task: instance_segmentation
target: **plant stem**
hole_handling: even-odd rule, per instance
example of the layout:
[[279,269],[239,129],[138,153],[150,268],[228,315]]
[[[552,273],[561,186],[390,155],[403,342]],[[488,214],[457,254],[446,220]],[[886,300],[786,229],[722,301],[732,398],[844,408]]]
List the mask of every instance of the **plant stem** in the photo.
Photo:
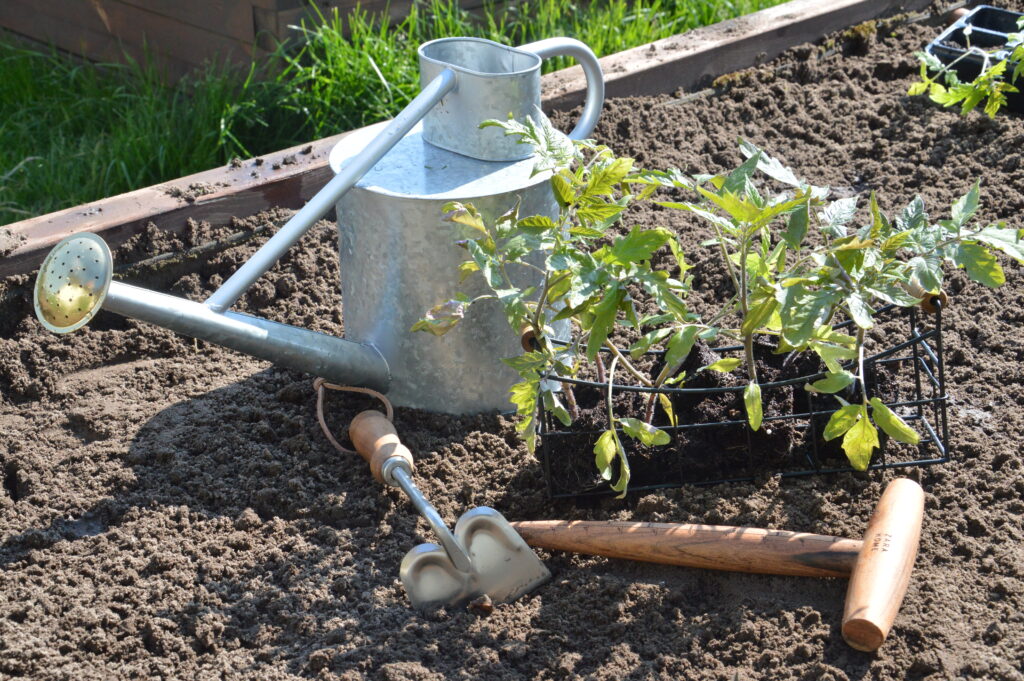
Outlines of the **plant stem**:
[[[654,384],[645,376],[633,367],[629,360],[625,358],[616,346],[606,339],[604,345],[610,349],[615,357],[615,361],[621,361],[628,372],[632,375],[644,385],[648,387],[654,387]],[[613,369],[609,369],[610,374]],[[613,361],[612,367],[615,366]]]
[[864,329],[858,328],[856,339],[858,358],[858,380],[860,381],[862,390],[862,402],[866,407],[868,403],[866,380],[864,369],[864,341],[865,333]]
[[615,356],[612,361],[608,371],[607,381],[606,402],[609,430],[615,431],[615,421],[613,413],[613,394],[614,374],[619,357]]

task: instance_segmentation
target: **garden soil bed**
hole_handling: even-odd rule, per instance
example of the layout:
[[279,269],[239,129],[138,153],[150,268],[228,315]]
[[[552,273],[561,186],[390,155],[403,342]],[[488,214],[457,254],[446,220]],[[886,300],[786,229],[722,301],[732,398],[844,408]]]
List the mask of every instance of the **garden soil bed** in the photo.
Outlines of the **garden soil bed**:
[[[946,337],[953,462],[909,472],[928,492],[921,549],[907,596],[891,636],[878,654],[857,653],[842,642],[839,629],[846,582],[710,572],[544,552],[554,580],[485,618],[466,611],[413,612],[396,577],[399,560],[413,544],[431,537],[403,498],[374,484],[362,460],[334,452],[317,427],[311,378],[106,313],[72,337],[51,336],[32,318],[26,278],[7,280],[0,294],[0,678],[61,679],[572,679],[823,679],[1024,678],[1024,467],[1019,450],[1024,414],[1024,268],[1011,263],[1006,287],[993,292],[952,273]],[[898,209],[919,192],[936,214],[983,177],[983,218],[1020,225],[1024,207],[1024,117],[959,116],[904,94],[918,70],[912,54],[933,37],[937,29],[913,25],[859,37],[826,54],[809,45],[735,79],[722,93],[681,102],[670,96],[610,102],[595,136],[646,167],[702,172],[733,167],[740,159],[735,140],[741,135],[783,159],[809,180],[863,196],[876,188],[886,209]],[[398,409],[396,427],[421,460],[416,479],[449,523],[473,505],[491,505],[511,519],[579,518],[743,524],[859,537],[890,474],[848,475],[696,487],[579,507],[546,499],[540,465],[518,441],[511,418],[499,415],[452,417]],[[336,248],[331,225],[324,223],[247,295],[241,305],[280,320],[340,334]],[[198,299],[210,291],[263,239],[264,234],[205,261],[128,271],[127,279]],[[694,262],[699,301],[721,296],[727,285],[695,224],[678,212],[658,211],[629,218],[680,229]],[[147,232],[117,253],[121,263],[184,248],[281,218],[270,214],[216,229],[201,224],[179,241]],[[328,419],[339,430],[367,401],[331,394]]]

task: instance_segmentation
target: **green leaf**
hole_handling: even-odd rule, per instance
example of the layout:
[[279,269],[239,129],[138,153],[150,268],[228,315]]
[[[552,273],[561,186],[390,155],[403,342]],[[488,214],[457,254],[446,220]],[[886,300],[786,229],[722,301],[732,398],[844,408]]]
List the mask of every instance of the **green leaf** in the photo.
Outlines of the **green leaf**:
[[884,432],[897,441],[913,445],[919,444],[920,440],[919,434],[915,431],[884,403],[876,397],[871,399],[872,412],[873,420]]
[[747,414],[748,422],[752,430],[756,431],[760,428],[763,419],[761,393],[761,388],[756,382],[751,381],[744,390],[744,402]]
[[673,333],[672,327],[663,327],[651,331],[645,334],[635,343],[629,349],[630,356],[634,359],[636,359],[649,350],[653,346],[663,341]]
[[995,226],[989,226],[972,235],[972,238],[996,248],[1020,263],[1024,265],[1024,241],[1022,237],[1024,230],[1019,231],[1014,229],[1002,228]]
[[437,336],[443,336],[457,325],[464,317],[468,304],[459,300],[449,300],[430,309],[423,318],[416,322],[411,328],[410,332],[425,331]]
[[916,256],[910,259],[907,264],[910,268],[913,277],[927,292],[936,293],[940,290],[942,274],[941,265],[941,261],[937,256],[931,255],[926,256]]
[[674,427],[678,425],[678,419],[674,413],[670,399],[665,393],[658,393],[659,402],[669,420],[670,425]]
[[840,361],[855,358],[857,354],[855,350],[851,348],[824,342],[811,341],[810,346],[822,359],[829,371],[835,373],[842,371]]
[[726,193],[739,195],[745,193],[749,180],[751,176],[757,168],[762,154],[759,150],[754,153],[742,164],[730,173],[719,188],[721,193]]
[[625,452],[615,430],[605,430],[598,439],[594,447],[595,463],[603,479],[611,481],[613,471],[613,465],[617,456],[620,460],[620,472],[619,479],[610,487],[614,490],[621,492],[620,497],[624,495],[630,478],[630,470]]
[[917,230],[927,225],[928,219],[923,200],[918,194],[903,210],[896,222],[902,230]]
[[857,326],[863,329],[868,329],[873,328],[872,309],[859,293],[855,292],[848,296],[846,301],[848,310],[853,320]]
[[1005,283],[1005,275],[995,256],[984,247],[976,243],[962,242],[953,249],[952,259],[957,266],[964,267],[970,279],[993,288],[997,287]]
[[564,208],[576,201],[576,195],[572,185],[572,175],[568,171],[564,170],[552,175],[551,182],[553,192],[560,206]]
[[537,398],[540,385],[540,377],[535,375],[513,385],[510,389],[510,402],[516,406],[517,414],[521,418],[515,429],[523,436],[528,452],[534,453],[536,442],[536,426]]
[[870,239],[875,240],[879,238],[884,234],[888,234],[891,228],[889,221],[879,208],[875,191],[873,190],[870,195],[869,205],[872,218],[872,224],[868,235]]
[[716,194],[701,187],[696,187],[697,191],[723,210],[736,221],[742,223],[750,223],[755,221],[761,216],[761,209],[752,203],[743,199],[731,192],[725,190],[720,194]]
[[793,211],[789,216],[786,230],[781,236],[789,246],[795,250],[800,248],[807,231],[809,222],[808,208],[807,204],[802,204]]
[[843,438],[842,447],[853,468],[860,471],[867,470],[873,450],[879,446],[877,430],[868,417],[866,406],[858,406],[859,413],[857,422],[847,431]]
[[831,288],[808,291],[801,283],[784,289],[776,296],[781,305],[780,314],[782,325],[782,334],[784,341],[794,348],[801,348],[810,340],[818,326],[825,322],[841,293],[837,288]]
[[493,289],[499,288],[504,285],[504,280],[500,272],[500,267],[493,256],[477,241],[470,240],[466,242],[466,246],[473,260],[478,266],[488,285]]
[[547,355],[538,351],[534,351],[510,358],[501,358],[502,363],[510,367],[522,375],[531,372],[541,373],[541,370],[546,367],[548,359]]
[[666,244],[672,237],[672,233],[665,229],[652,229],[646,230],[634,226],[626,237],[616,239],[610,250],[612,261],[624,265],[646,261],[650,260],[653,253]]
[[459,276],[459,283],[463,283],[466,279],[474,273],[480,271],[480,268],[475,261],[470,260],[468,261],[464,261],[458,266]]
[[670,443],[670,437],[668,433],[643,421],[633,418],[619,418],[618,421],[622,427],[625,433],[635,440],[642,442],[645,446],[661,446]]
[[588,202],[580,207],[577,211],[577,215],[580,219],[597,222],[606,220],[616,217],[624,210],[624,206],[592,200]]
[[907,94],[910,96],[914,96],[924,94],[928,90],[929,84],[928,82],[920,81],[912,84],[908,90]]
[[910,307],[915,305],[921,301],[908,293],[902,287],[895,284],[880,284],[875,286],[867,286],[864,290],[885,303],[898,305],[904,307]]
[[526,323],[530,316],[530,311],[526,305],[525,298],[531,293],[532,289],[522,290],[514,288],[508,289],[495,289],[494,293],[501,305],[510,327],[518,330]]
[[740,140],[740,151],[749,158],[759,154],[756,168],[768,176],[777,181],[795,187],[802,187],[803,183],[797,178],[791,169],[785,166],[778,160],[768,155],[754,145],[749,142],[744,140]]
[[536,215],[523,218],[516,222],[516,228],[531,231],[546,231],[555,228],[557,225],[550,217],[541,215]]
[[556,395],[551,390],[544,390],[542,397],[545,410],[553,415],[566,427],[570,426],[572,421],[570,415]]
[[723,358],[705,367],[705,369],[722,373],[728,373],[736,369],[742,362],[742,360],[738,358]]
[[614,325],[619,305],[625,295],[625,291],[617,287],[607,291],[601,301],[592,308],[594,315],[587,344],[586,355],[590,361],[594,361],[598,351],[607,338]]
[[978,209],[980,190],[980,180],[976,180],[968,193],[958,199],[953,205],[951,209],[951,218],[958,228],[966,224]]
[[685,210],[693,213],[711,223],[716,225],[727,233],[731,233],[735,231],[735,225],[728,219],[706,210],[694,204],[689,203],[671,202],[655,202],[656,205],[672,209]]
[[444,220],[470,226],[485,235],[489,235],[481,215],[472,204],[463,204],[459,202],[449,202],[442,207],[444,214]]
[[849,404],[842,407],[831,415],[823,434],[824,441],[830,441],[848,432],[858,420],[862,405]]
[[748,313],[744,319],[740,331],[743,336],[749,336],[753,334],[766,323],[779,306],[778,300],[774,297],[767,297],[759,301],[754,301],[753,306],[749,308]]
[[857,379],[853,374],[846,370],[842,370],[838,372],[830,372],[823,378],[810,384],[805,384],[805,389],[810,392],[828,394],[833,394],[842,390],[853,383]]
[[613,195],[616,186],[622,182],[632,169],[634,160],[630,158],[614,158],[610,162],[596,165],[591,171],[583,195],[590,196]]
[[840,238],[846,235],[846,225],[855,215],[857,204],[857,197],[849,197],[847,198],[839,199],[827,205],[819,214],[819,220],[823,223],[821,228],[824,233],[833,238]]
[[696,338],[700,328],[693,325],[688,325],[676,331],[668,342],[666,352],[664,357],[665,369],[674,373],[677,368],[683,363],[693,348]]
[[611,480],[613,472],[612,467],[621,447],[614,430],[606,430],[599,437],[594,446],[595,464],[603,479],[607,480]]

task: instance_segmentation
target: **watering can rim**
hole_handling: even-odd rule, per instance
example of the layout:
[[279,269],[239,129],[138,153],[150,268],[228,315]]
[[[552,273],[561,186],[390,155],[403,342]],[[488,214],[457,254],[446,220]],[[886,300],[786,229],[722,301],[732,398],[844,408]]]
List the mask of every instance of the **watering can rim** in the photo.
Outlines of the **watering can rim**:
[[[505,187],[502,191],[516,191],[532,187],[550,179],[552,172],[548,170],[533,174],[535,154],[516,161],[486,161],[438,147],[422,138],[422,144],[429,146],[440,154],[450,155],[461,162],[479,168],[481,177],[500,171],[522,173],[521,182],[514,188]],[[355,185],[382,195],[397,199],[428,200],[456,199],[462,201],[467,201],[493,195],[495,189],[482,187],[469,191],[448,190],[434,194],[417,192],[413,193],[393,190],[373,182],[372,169]],[[328,164],[334,174],[338,174],[343,168],[345,163],[359,154],[364,144],[372,140],[378,130],[389,122],[383,121],[358,130],[338,141],[331,150],[328,157]],[[424,135],[422,121],[411,129],[404,138]],[[387,162],[387,156],[381,162]]]
[[[543,60],[537,54],[484,38],[455,36],[431,40],[421,44],[417,49],[417,53],[420,59],[441,67],[475,76],[489,78],[504,78],[519,77],[538,70]],[[452,42],[475,42],[497,47],[508,52],[512,52],[527,58],[533,62],[531,66],[514,71],[492,72],[479,71],[429,56],[425,53],[426,49],[441,43],[450,43]]]

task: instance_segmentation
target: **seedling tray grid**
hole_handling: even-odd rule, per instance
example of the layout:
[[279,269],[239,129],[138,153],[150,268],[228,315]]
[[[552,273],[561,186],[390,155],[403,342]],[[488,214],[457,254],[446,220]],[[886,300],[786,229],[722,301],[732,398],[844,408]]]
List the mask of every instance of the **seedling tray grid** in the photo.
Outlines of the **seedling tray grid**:
[[[672,436],[671,443],[657,449],[661,461],[668,462],[658,470],[661,480],[630,483],[630,494],[690,484],[703,485],[748,481],[767,474],[788,477],[855,472],[837,446],[838,439],[826,444],[820,436],[829,418],[840,406],[832,395],[817,395],[802,387],[824,376],[819,374],[760,384],[766,401],[771,391],[792,391],[794,414],[766,415],[761,429],[769,429],[790,421],[798,433],[794,446],[780,462],[767,463],[740,409],[734,418],[713,422],[683,423],[673,426],[655,422]],[[880,431],[880,448],[876,450],[868,469],[873,471],[932,465],[949,461],[947,406],[943,355],[941,302],[935,297],[932,314],[915,308],[884,307],[877,312],[877,320],[904,316],[906,333],[900,341],[864,359],[869,396],[884,396],[883,401],[917,431],[922,439],[916,446],[893,443]],[[546,411],[540,421],[540,453],[549,495],[553,498],[581,498],[616,494],[607,484],[580,483],[562,478],[557,457],[584,447],[590,452],[601,430],[576,431],[566,429]],[[685,396],[700,399],[723,393],[734,393],[740,405],[743,385],[711,388],[653,388],[615,384],[612,392],[662,393],[670,397]],[[702,430],[706,440],[736,440],[739,432],[746,432],[745,452],[728,456],[703,446],[699,452],[687,446],[685,434]],[[591,381],[551,376],[551,380],[572,386],[577,393],[590,389],[606,394],[607,385]],[[632,464],[656,450],[639,447],[620,431],[619,436]],[[715,348],[720,354],[742,350],[741,346]],[[592,455],[586,464],[592,467]]]

